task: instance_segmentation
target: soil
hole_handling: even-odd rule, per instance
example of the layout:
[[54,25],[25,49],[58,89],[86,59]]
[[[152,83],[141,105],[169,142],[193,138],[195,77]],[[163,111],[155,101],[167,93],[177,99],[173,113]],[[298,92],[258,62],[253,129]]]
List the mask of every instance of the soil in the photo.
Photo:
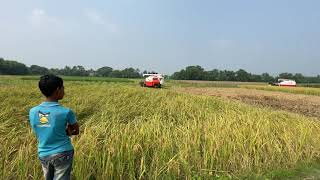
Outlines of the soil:
[[199,88],[189,87],[187,88],[178,88],[177,91],[182,92],[195,94],[202,95],[206,95],[220,97],[228,99],[237,100],[242,102],[248,104],[261,107],[269,107],[278,110],[283,110],[287,111],[301,114],[306,116],[320,118],[320,96],[305,95],[285,93],[281,92],[274,92],[259,90],[250,89],[234,88]]

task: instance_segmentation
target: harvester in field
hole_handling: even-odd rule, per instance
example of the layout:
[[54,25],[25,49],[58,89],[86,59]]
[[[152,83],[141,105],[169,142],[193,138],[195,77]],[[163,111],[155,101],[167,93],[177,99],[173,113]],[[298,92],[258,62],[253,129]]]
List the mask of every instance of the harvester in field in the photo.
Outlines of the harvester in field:
[[143,76],[145,79],[141,81],[140,82],[139,84],[143,87],[150,87],[161,88],[164,83],[164,76],[161,74],[143,74]]
[[283,86],[292,87],[296,87],[296,85],[297,85],[295,80],[287,79],[278,79],[278,81],[274,83],[270,83],[271,85],[276,86]]

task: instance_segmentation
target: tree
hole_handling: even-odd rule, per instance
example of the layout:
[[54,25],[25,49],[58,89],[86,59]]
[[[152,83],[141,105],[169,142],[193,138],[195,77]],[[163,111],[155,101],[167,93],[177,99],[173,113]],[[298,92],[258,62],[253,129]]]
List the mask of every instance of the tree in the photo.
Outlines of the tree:
[[261,81],[266,82],[273,82],[276,80],[274,78],[267,73],[263,73],[261,76]]
[[5,74],[5,60],[2,58],[0,58],[0,75],[3,74]]
[[250,74],[249,78],[249,82],[261,82],[262,80],[262,76],[260,75]]
[[121,78],[122,75],[120,70],[116,70],[112,71],[113,72],[109,75],[112,77]]
[[190,66],[186,67],[185,72],[186,79],[191,80],[203,80],[204,78],[204,70],[201,66],[197,65],[198,66]]
[[135,69],[131,67],[129,68],[125,68],[125,69],[121,71],[121,75],[122,73],[121,77],[126,78],[136,78],[140,77],[140,73],[139,69]]
[[29,69],[31,74],[37,75],[41,75],[48,74],[49,72],[49,70],[47,68],[36,65],[31,65]]
[[5,59],[1,58],[0,63],[0,74],[15,75],[24,75],[29,73],[29,69],[28,68],[25,64],[17,62],[18,61],[3,60]]
[[174,79],[185,80],[186,78],[185,74],[185,70],[184,69],[180,70],[182,71],[176,72],[172,75],[172,79]]
[[205,74],[205,80],[213,81],[217,81],[219,77],[219,70],[218,69],[214,69],[210,71],[207,71]]
[[278,78],[287,79],[294,79],[293,74],[291,73],[286,73],[288,72],[279,74]]
[[239,69],[236,73],[236,80],[244,82],[248,82],[250,79],[250,74],[244,70],[243,69]]
[[113,70],[113,68],[105,66],[106,67],[102,67],[97,70],[96,73],[97,76],[101,76],[106,77],[110,76]]
[[305,82],[305,77],[300,73],[295,73],[297,74],[293,75],[293,78],[297,83],[301,83]]
[[73,66],[72,70],[71,68],[72,74],[72,76],[88,76],[89,74],[85,69],[83,66],[78,66],[80,65],[76,66]]
[[96,73],[96,71],[95,70],[91,68],[92,69],[87,70],[88,75],[91,76],[97,76]]
[[227,70],[223,71],[225,77],[226,78],[221,80],[228,81],[236,81],[237,80],[236,77],[236,73],[234,71],[230,71]]
[[73,66],[71,69],[69,66],[65,66],[63,69],[59,70],[59,74],[69,76],[89,76],[89,72],[86,70],[85,69],[83,66],[79,66],[79,65],[77,66]]
[[49,73],[57,75],[62,74],[60,72],[61,70],[57,68],[51,68],[49,71]]
[[67,76],[71,76],[72,74],[71,68],[69,66],[65,66],[63,69],[59,70],[59,74]]

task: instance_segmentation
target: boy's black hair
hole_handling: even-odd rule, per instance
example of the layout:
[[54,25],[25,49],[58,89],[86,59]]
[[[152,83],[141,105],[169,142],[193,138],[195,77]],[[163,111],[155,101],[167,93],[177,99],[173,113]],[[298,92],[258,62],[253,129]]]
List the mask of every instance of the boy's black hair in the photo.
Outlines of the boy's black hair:
[[63,82],[62,78],[59,77],[51,74],[47,74],[49,75],[44,75],[40,77],[39,86],[39,88],[43,95],[45,95],[47,97],[51,96],[56,90],[57,88],[61,88],[63,86]]

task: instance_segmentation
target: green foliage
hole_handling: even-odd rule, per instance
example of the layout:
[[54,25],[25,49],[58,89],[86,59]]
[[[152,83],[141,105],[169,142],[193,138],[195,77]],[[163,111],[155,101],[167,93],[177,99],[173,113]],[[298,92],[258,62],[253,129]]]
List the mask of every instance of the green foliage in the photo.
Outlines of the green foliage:
[[320,167],[320,162],[318,161],[314,161],[312,162],[304,163],[302,162],[298,163],[298,165],[291,169],[282,169],[274,170],[263,175],[258,177],[259,176],[254,176],[250,179],[276,179],[283,180],[281,179],[290,180],[312,179],[320,179],[320,173],[319,175]]
[[89,76],[89,72],[82,66],[73,66],[72,68],[68,66],[65,66],[65,67],[57,72],[57,74],[61,75],[72,76]]
[[107,77],[110,76],[111,72],[112,74],[113,68],[109,67],[105,67],[107,66],[100,68],[96,71],[96,75],[99,76]]
[[273,82],[277,79],[281,78],[288,79],[292,79],[299,83],[320,83],[320,75],[319,75],[315,77],[311,77],[303,76],[302,74],[298,73],[294,74],[290,73],[282,73],[278,75],[280,76],[274,77],[267,73],[264,73],[260,75],[253,74],[249,73],[242,69],[240,69],[236,72],[228,70],[219,70],[215,69],[207,71],[206,71],[200,66],[188,66],[186,68],[174,73],[171,77],[172,79],[181,80],[198,80],[221,81],[228,81],[251,82]]
[[282,73],[281,74],[280,73],[278,77],[280,78],[287,79],[293,79],[294,77],[292,73]]
[[188,66],[184,71],[184,69],[179,72],[174,73],[172,77],[174,79],[192,80],[204,80],[206,76],[204,70],[201,66]]
[[267,73],[263,73],[261,76],[261,80],[264,82],[274,82],[275,80],[276,79]]
[[48,74],[49,72],[49,70],[47,68],[36,65],[31,65],[29,69],[30,73],[34,75],[41,75]]
[[126,68],[123,70],[116,70],[111,72],[110,75],[111,77],[122,78],[137,78],[141,77],[141,75],[139,71],[139,69],[130,68]]
[[29,68],[25,65],[21,63],[14,61],[10,61],[0,58],[0,74],[7,75],[29,75],[27,74],[36,75],[41,75],[50,73],[52,74],[68,76],[98,76],[103,77],[126,78],[138,78],[142,77],[142,76],[139,69],[135,69],[131,67],[130,68],[126,68],[122,70],[114,70],[110,67],[104,67],[100,68],[96,71],[92,69],[87,70],[82,66],[75,66],[71,67],[67,66],[61,69],[54,68],[48,69],[47,68],[36,65],[31,65]]
[[[128,79],[124,78],[119,78],[101,77],[88,77],[70,76],[62,76],[63,80],[66,81],[79,81],[96,82],[104,82],[121,83],[133,83],[136,81]],[[22,80],[39,80],[40,77],[38,76],[24,76],[19,78]]]
[[221,70],[215,69],[207,71],[206,71],[200,66],[189,66],[184,69],[178,72],[175,72],[171,77],[172,79],[181,80],[198,80],[219,81],[229,81],[250,82],[267,82],[274,81],[274,78],[267,73],[263,73],[262,75],[256,75],[249,73],[242,69],[240,69],[236,72],[227,70]]
[[1,58],[0,59],[0,76],[1,74],[12,75],[18,75],[29,74],[29,71],[27,66],[23,64],[16,61],[5,60]]
[[207,71],[207,73],[205,73],[205,78],[206,80],[217,81],[219,80],[219,73],[220,73],[218,69],[214,69],[210,71]]
[[319,75],[315,77],[308,77],[304,76],[300,73],[293,74],[291,73],[282,73],[276,78],[279,79],[277,78],[289,79],[293,79],[297,81],[295,82],[302,83],[320,83],[320,75]]
[[251,80],[250,79],[251,74],[250,74],[244,70],[243,69],[239,69],[236,73],[236,77],[237,81],[247,82]]

